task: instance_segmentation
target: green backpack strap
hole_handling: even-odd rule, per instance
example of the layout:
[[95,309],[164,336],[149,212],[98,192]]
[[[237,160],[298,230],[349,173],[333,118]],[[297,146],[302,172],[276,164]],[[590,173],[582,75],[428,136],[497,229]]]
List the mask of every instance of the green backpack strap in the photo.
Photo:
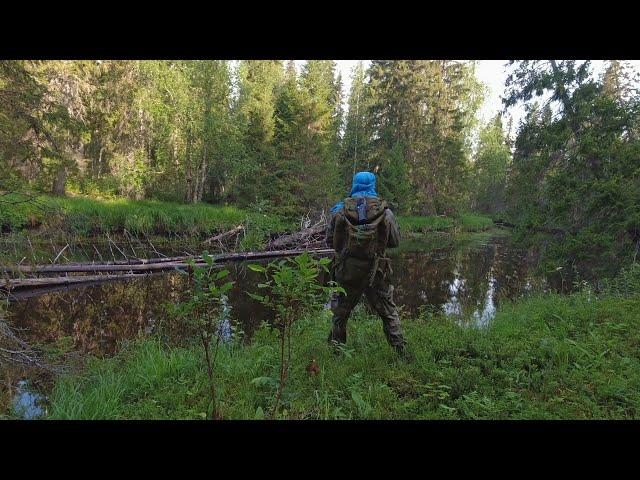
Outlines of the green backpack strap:
[[[376,219],[381,216],[388,207],[387,202],[377,197],[347,197],[344,201],[344,208],[343,210],[346,218],[353,224],[371,223]],[[366,221],[361,223],[358,210],[358,203],[362,201],[364,198],[366,202]]]

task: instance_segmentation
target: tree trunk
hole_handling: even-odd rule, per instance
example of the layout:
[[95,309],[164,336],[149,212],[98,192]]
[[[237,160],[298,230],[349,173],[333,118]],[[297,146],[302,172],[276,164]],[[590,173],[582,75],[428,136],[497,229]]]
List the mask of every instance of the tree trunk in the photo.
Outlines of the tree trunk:
[[99,155],[97,167],[97,176],[100,176],[105,170],[106,172],[106,168],[103,168],[103,155],[105,148],[104,146],[101,146],[99,153]]
[[185,174],[187,186],[186,191],[186,203],[191,203],[193,196],[193,184],[191,158],[191,140],[189,132],[187,133],[186,156]]
[[200,166],[200,170],[197,175],[196,187],[194,193],[193,203],[201,202],[202,200],[205,182],[206,181],[207,159],[207,146],[205,142],[203,149],[203,153],[202,160]]
[[62,166],[58,171],[52,187],[52,194],[60,196],[64,196],[66,192],[66,182],[67,176],[66,167]]

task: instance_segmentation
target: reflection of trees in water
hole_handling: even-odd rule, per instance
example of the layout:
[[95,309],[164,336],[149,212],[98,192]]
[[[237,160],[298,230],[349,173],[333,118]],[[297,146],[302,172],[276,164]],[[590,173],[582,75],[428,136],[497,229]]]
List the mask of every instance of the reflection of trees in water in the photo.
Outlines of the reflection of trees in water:
[[[36,343],[53,344],[64,337],[69,337],[73,340],[74,348],[80,351],[101,355],[113,353],[121,341],[142,336],[162,329],[162,334],[170,340],[178,340],[186,333],[184,325],[179,324],[167,314],[167,303],[177,303],[187,295],[188,276],[179,274],[167,274],[120,282],[112,282],[60,291],[26,299],[13,304],[11,308],[11,321],[17,328],[24,329],[24,339]],[[238,268],[234,286],[228,296],[233,309],[233,321],[240,323],[243,331],[250,336],[260,323],[269,316],[262,306],[245,295],[258,280],[257,273]]]
[[494,315],[500,299],[516,296],[523,292],[528,280],[528,263],[525,255],[510,248],[498,239],[494,239],[491,243],[483,247],[465,248],[454,250],[439,250],[432,252],[411,252],[394,258],[394,280],[396,287],[396,302],[415,313],[422,305],[429,305],[443,311],[449,315],[461,316],[470,315],[483,325]]
[[[35,344],[51,344],[64,337],[72,338],[75,349],[100,355],[113,353],[119,342],[157,331],[170,340],[179,340],[185,336],[185,328],[167,315],[166,304],[179,302],[187,293],[187,275],[168,274],[121,282],[112,282],[60,291],[16,302],[10,306],[11,320],[15,327],[25,329],[22,333],[24,339]],[[484,247],[448,249],[429,252],[407,252],[394,256],[392,280],[395,287],[394,296],[397,304],[414,314],[425,304],[452,314],[473,316],[475,312],[479,322],[485,322],[502,298],[520,296],[529,280],[527,262],[524,256],[496,240]],[[246,295],[261,279],[258,274],[241,265],[230,265],[236,283],[228,294],[232,309],[232,322],[240,326],[248,339],[263,320],[269,320],[273,315]]]
[[274,316],[272,312],[268,312],[260,302],[252,299],[247,295],[247,291],[254,292],[256,284],[265,280],[260,273],[252,271],[242,265],[233,265],[231,272],[235,274],[233,279],[235,282],[228,294],[229,301],[232,307],[232,323],[243,330],[246,339],[250,339],[253,334],[263,321],[271,320]]
[[123,282],[113,282],[87,287],[83,287],[27,299],[13,305],[11,309],[12,322],[16,327],[24,329],[24,337],[38,343],[53,343],[64,337],[72,337],[75,349],[100,355],[112,353],[120,340],[133,338],[149,333],[158,319],[166,315],[164,304],[167,301],[176,301],[185,285],[184,279],[174,275],[167,275]]

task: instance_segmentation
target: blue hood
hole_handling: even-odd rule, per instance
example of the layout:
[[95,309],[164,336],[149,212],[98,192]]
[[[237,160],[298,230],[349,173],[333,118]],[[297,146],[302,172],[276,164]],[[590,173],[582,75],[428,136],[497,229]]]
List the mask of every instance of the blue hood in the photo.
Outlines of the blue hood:
[[[352,183],[352,187],[350,195],[352,197],[378,197],[376,190],[376,178],[374,174],[370,172],[365,171],[359,172],[354,175]],[[332,207],[331,212],[333,214],[340,210],[344,206],[344,202],[341,201]]]

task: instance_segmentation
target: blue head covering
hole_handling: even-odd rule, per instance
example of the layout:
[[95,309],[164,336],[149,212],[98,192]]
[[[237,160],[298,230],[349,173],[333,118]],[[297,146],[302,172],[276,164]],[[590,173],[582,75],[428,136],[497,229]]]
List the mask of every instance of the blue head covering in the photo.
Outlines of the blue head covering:
[[[378,197],[376,190],[376,178],[374,174],[366,171],[362,171],[355,174],[352,181],[352,187],[350,195],[352,197]],[[331,212],[333,214],[343,208],[345,202],[341,201],[332,207]]]

